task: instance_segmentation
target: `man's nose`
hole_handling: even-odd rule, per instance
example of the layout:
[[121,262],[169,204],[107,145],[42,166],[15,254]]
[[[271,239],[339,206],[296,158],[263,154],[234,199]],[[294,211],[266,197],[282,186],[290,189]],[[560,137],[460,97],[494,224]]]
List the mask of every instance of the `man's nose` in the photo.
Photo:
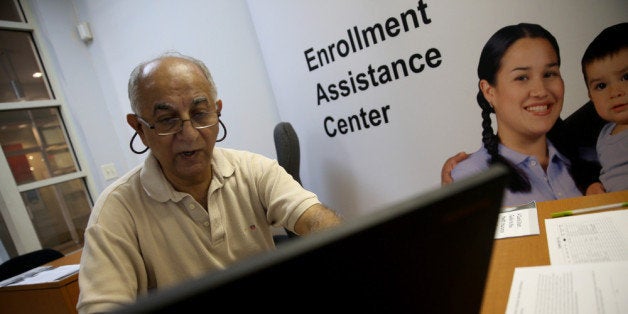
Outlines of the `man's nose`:
[[[181,129],[177,134],[184,138],[194,138],[198,136],[199,132],[192,124],[192,123],[191,119],[183,119],[182,121],[181,119],[182,126],[181,124]],[[188,122],[190,123],[185,123]]]

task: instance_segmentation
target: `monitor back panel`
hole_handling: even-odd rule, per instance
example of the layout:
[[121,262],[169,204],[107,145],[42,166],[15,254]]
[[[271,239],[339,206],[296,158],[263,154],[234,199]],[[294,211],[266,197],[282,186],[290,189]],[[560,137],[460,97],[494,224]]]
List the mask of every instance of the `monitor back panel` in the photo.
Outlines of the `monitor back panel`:
[[340,310],[367,313],[479,313],[493,244],[495,228],[505,186],[507,182],[507,170],[500,166],[496,166],[483,173],[415,197],[321,233],[293,240],[275,251],[259,255],[221,271],[183,284],[173,289],[163,289],[142,298],[121,312],[156,313],[171,313],[193,308],[241,310],[278,310],[316,312],[336,312]]

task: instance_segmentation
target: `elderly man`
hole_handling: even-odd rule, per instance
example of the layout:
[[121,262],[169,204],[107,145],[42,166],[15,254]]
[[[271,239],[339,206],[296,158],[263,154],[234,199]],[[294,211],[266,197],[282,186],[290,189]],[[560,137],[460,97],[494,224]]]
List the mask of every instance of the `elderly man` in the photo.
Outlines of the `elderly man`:
[[254,153],[215,147],[221,124],[222,104],[209,71],[201,61],[178,54],[166,54],[136,67],[131,74],[128,89],[133,114],[127,114],[127,121],[150,152],[144,163],[123,176],[104,191],[95,204],[86,232],[79,277],[80,295],[77,307],[80,313],[102,312],[133,301],[140,295],[153,289],[173,286],[185,280],[224,268],[233,263],[256,254],[274,249],[271,226],[281,226],[302,235],[340,224],[341,219],[335,212],[323,206],[314,194],[306,190],[273,160]]

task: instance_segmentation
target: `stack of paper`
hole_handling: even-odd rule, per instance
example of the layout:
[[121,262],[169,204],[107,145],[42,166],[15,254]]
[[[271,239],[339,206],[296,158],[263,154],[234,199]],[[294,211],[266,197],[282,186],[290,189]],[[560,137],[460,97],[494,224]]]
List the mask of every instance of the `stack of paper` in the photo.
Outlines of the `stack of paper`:
[[628,313],[628,210],[621,210],[545,220],[551,266],[527,267],[516,268],[514,274],[506,313]]
[[66,265],[57,267],[47,266],[43,266],[37,267],[19,275],[12,277],[0,282],[0,287],[7,286],[34,284],[58,281],[78,272],[79,268],[79,264],[72,265]]

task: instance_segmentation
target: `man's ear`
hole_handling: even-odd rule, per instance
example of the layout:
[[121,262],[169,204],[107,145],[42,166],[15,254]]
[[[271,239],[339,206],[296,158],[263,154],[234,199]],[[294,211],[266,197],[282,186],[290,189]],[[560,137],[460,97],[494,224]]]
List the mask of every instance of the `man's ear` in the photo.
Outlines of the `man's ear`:
[[137,115],[133,114],[127,114],[126,118],[129,125],[130,126],[136,131],[142,141],[143,144],[148,147],[145,137],[143,125],[142,124],[138,119]]
[[219,117],[222,109],[222,100],[220,99],[219,99],[216,101],[217,111]]
[[135,131],[139,133],[143,133],[143,131],[141,127],[140,122],[135,114],[130,114],[129,112],[126,117],[127,122]]

